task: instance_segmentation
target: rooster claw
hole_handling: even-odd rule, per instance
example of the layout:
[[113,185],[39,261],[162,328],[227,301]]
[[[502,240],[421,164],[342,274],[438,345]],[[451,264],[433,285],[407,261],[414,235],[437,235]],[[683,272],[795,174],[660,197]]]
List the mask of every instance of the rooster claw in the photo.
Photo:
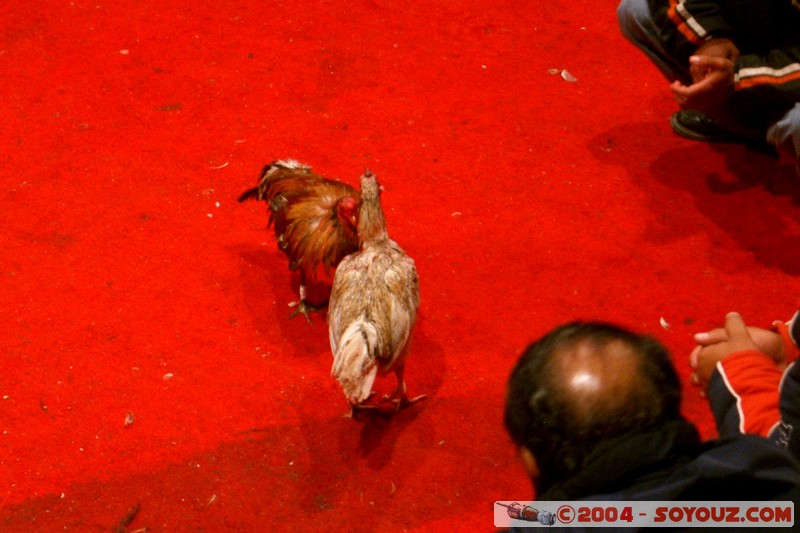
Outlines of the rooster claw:
[[402,394],[400,397],[388,398],[385,401],[395,404],[395,412],[398,412],[403,409],[419,401],[423,400],[427,398],[426,394],[419,395],[413,398],[409,399],[406,394]]
[[[351,404],[351,411],[349,415],[351,418],[356,419],[359,412],[371,412],[386,417],[391,417],[398,413],[403,409],[419,401],[426,399],[427,395],[423,394],[410,399],[404,394],[400,396],[386,396],[376,404],[375,403],[369,404],[365,403]],[[389,409],[383,406],[388,403],[393,405]]]
[[359,413],[370,413],[382,417],[391,417],[399,411],[395,408],[388,410],[384,408],[379,404],[353,404],[351,408],[350,412],[343,416],[357,421]]
[[303,314],[310,325],[313,325],[310,315],[310,312],[321,312],[318,308],[311,305],[304,300],[300,300],[296,302],[291,302],[289,305],[292,307],[296,307],[289,316],[290,319],[293,318],[299,314]]
[[375,395],[375,391],[371,391],[368,396],[358,403],[348,402],[350,407],[350,412],[344,415],[345,417],[349,418],[356,419],[359,412],[368,411],[373,411],[378,409],[378,407],[372,404],[366,403]]
[[350,412],[345,415],[345,416],[354,420],[358,419],[358,414],[364,412],[371,412],[380,411],[380,407],[373,405],[355,404],[351,406]]

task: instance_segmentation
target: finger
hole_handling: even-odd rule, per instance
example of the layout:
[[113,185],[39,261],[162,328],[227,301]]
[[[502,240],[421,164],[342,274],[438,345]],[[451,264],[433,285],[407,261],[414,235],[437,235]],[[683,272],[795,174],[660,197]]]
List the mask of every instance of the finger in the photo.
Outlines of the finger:
[[[694,348],[690,354],[689,359],[689,364],[692,369],[697,369],[698,365],[699,355],[703,347],[699,345]],[[695,376],[695,374],[692,375]]]
[[706,70],[702,70],[692,67],[690,70],[690,75],[694,83],[696,83],[703,79],[707,74],[709,72]]
[[689,71],[692,79],[693,83],[697,83],[709,75],[714,70],[706,68],[702,66],[694,65],[690,65]]
[[738,344],[742,342],[746,342],[753,343],[743,319],[739,313],[735,312],[731,312],[726,315],[725,326],[725,330],[732,344]]
[[724,328],[716,328],[709,331],[696,333],[693,337],[696,343],[705,346],[720,343],[728,340],[727,334]]
[[690,381],[691,385],[695,386],[699,386],[700,384],[700,380],[697,374],[693,372],[690,376]]
[[714,88],[714,80],[707,77],[690,86],[686,86],[673,84],[671,88],[675,97],[679,102],[684,101],[696,100],[701,99],[712,93]]
[[677,103],[682,106],[686,103],[690,93],[689,87],[686,86],[677,81],[670,85],[670,88]]
[[703,55],[694,55],[689,58],[690,65],[698,69],[719,70],[727,70],[732,67],[732,62],[727,58]]
[[687,98],[698,97],[711,93],[713,91],[715,84],[715,80],[710,77],[704,77],[704,78],[688,87],[683,91]]
[[741,315],[735,311],[732,311],[725,316],[725,331],[730,338],[739,339],[744,335],[751,336],[747,332],[747,328]]
[[690,92],[689,88],[685,86],[671,86],[671,89],[673,93],[676,97],[679,96],[684,97],[684,98],[689,96]]

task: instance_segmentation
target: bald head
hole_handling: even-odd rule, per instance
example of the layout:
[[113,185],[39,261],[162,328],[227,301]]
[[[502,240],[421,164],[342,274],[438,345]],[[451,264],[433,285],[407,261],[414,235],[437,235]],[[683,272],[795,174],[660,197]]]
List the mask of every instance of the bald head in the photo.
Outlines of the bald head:
[[582,460],[599,442],[628,432],[641,431],[679,416],[680,390],[679,381],[665,349],[653,339],[605,323],[571,323],[556,329],[528,347],[514,368],[509,382],[505,417],[506,427],[517,444],[529,450],[537,459],[545,482],[565,477],[579,468]]
[[642,406],[653,402],[659,393],[648,380],[639,378],[643,374],[642,363],[642,356],[636,352],[634,347],[621,340],[615,339],[599,343],[589,339],[584,339],[569,347],[565,347],[551,362],[551,393],[563,398],[574,419],[577,427],[592,426],[596,420],[624,416],[632,416]]

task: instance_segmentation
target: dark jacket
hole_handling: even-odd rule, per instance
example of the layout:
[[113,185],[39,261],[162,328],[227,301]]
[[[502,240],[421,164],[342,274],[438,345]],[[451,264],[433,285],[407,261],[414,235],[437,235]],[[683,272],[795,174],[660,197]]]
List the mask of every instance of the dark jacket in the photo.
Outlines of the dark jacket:
[[694,426],[685,420],[671,422],[653,431],[621,436],[599,444],[587,458],[582,469],[576,476],[549,488],[536,498],[547,501],[580,500],[612,501],[617,500],[712,501],[793,501],[800,504],[800,464],[787,452],[762,437],[744,435],[702,443]]
[[735,99],[738,107],[751,110],[749,118],[752,122],[776,120],[800,100],[800,2],[794,0],[648,0],[654,21],[661,29],[665,47],[683,64],[688,64],[688,59],[702,43],[712,38],[724,37],[734,41],[741,54],[735,65]]
[[[687,421],[675,420],[653,431],[621,436],[599,444],[587,458],[581,471],[571,478],[550,487],[536,497],[538,501],[697,501],[731,502],[758,501],[793,501],[796,509],[800,507],[800,464],[788,452],[762,437],[743,435],[702,443],[695,427]],[[572,527],[565,531],[575,532],[581,529]],[[633,527],[622,530],[632,532]]]

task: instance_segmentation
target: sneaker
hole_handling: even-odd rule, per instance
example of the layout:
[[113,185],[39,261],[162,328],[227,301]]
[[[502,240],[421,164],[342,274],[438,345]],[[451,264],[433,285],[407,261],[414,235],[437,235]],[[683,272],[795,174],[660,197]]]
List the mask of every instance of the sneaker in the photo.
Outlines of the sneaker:
[[697,141],[715,143],[741,143],[749,150],[766,155],[775,159],[779,159],[779,154],[775,145],[767,142],[760,136],[756,134],[749,136],[738,134],[724,128],[708,116],[697,110],[682,110],[673,114],[670,119],[670,123],[673,130],[678,136]]
[[697,141],[706,142],[746,142],[749,140],[727,130],[706,115],[699,111],[693,110],[682,110],[673,114],[670,119],[670,124],[674,132],[678,135],[685,138]]

